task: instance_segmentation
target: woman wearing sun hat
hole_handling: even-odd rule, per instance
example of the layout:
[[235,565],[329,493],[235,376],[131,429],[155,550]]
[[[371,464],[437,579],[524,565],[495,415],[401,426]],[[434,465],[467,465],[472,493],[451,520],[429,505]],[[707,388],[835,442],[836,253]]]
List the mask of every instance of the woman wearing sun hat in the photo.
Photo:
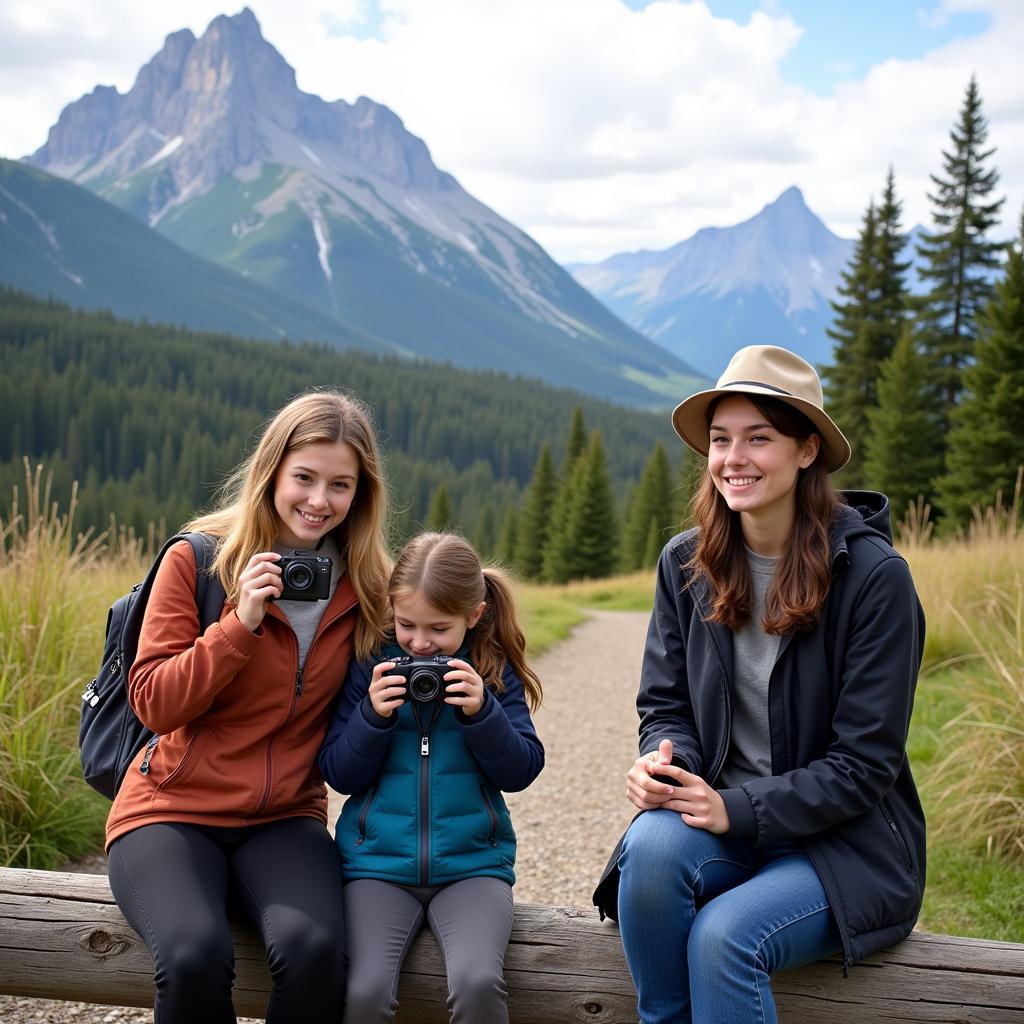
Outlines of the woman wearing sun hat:
[[697,527],[673,538],[662,550],[637,702],[640,719],[640,755],[628,773],[627,796],[640,811],[609,862],[593,898],[603,914],[618,920],[643,1023],[690,1022],[775,1022],[770,974],[836,954],[844,967],[907,936],[919,915],[925,876],[925,827],[905,748],[924,635],[924,618],[906,562],[892,549],[887,500],[875,492],[836,492],[829,476],[848,462],[851,446],[823,409],[821,383],[813,367],[786,349],[760,344],[737,351],[714,389],[690,396],[675,409],[672,423],[685,444],[708,459],[708,469],[694,502]]

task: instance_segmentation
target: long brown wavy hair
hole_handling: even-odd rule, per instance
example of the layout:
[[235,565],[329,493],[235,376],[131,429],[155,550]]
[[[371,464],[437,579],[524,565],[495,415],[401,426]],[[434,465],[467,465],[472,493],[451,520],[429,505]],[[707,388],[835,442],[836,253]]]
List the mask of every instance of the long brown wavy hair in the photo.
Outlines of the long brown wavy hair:
[[385,541],[389,502],[380,454],[369,409],[355,397],[331,390],[315,390],[298,396],[277,412],[264,429],[252,453],[234,470],[221,489],[217,508],[188,522],[186,530],[209,533],[220,539],[211,571],[219,576],[229,600],[237,604],[239,577],[254,553],[270,550],[278,536],[279,520],[274,505],[275,476],[285,456],[309,444],[344,442],[353,448],[360,463],[355,495],[345,519],[333,531],[346,558],[346,568],[358,600],[360,612],[355,631],[355,650],[358,658],[367,659],[385,636],[385,598],[391,566]]
[[[798,471],[795,499],[796,510],[790,538],[765,598],[763,629],[772,635],[810,631],[817,621],[831,585],[831,554],[828,531],[840,499],[825,468],[820,454],[809,466]],[[697,547],[687,567],[692,583],[699,579],[706,582],[712,595],[709,619],[735,630],[749,621],[753,604],[753,589],[739,514],[730,510],[708,471],[703,478],[693,503],[694,518],[699,529]],[[779,433],[802,442],[817,432],[811,420],[793,406],[775,398],[745,394],[765,418]],[[716,407],[721,398],[709,405],[707,420],[709,426]]]
[[482,600],[486,606],[478,622],[468,633],[470,660],[486,685],[499,694],[503,691],[502,673],[508,661],[522,682],[528,704],[532,712],[540,706],[543,694],[540,680],[527,663],[525,637],[517,621],[511,587],[508,579],[499,568],[483,565],[473,546],[459,535],[446,533],[421,533],[408,542],[397,558],[388,588],[388,595],[392,600],[418,593],[428,603],[447,615],[470,617]]

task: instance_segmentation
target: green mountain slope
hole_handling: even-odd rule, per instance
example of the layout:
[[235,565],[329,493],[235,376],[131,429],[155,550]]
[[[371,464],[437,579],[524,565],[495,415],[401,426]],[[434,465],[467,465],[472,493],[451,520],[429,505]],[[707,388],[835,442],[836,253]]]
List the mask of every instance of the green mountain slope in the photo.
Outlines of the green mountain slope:
[[18,162],[0,159],[0,282],[40,296],[50,296],[86,309],[107,309],[118,315],[267,339],[313,339],[341,347],[355,346],[387,353],[398,348],[348,326],[337,317],[191,254],[85,189]]

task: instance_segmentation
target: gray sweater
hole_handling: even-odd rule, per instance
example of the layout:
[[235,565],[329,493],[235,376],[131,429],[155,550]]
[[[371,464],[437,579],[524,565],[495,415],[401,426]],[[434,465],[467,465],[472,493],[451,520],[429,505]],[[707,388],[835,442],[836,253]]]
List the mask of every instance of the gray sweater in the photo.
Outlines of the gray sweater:
[[[299,651],[299,670],[303,669],[307,654],[317,631],[322,616],[327,607],[345,567],[344,555],[339,550],[336,540],[332,535],[328,535],[321,543],[315,554],[329,556],[332,560],[332,570],[329,594],[327,598],[319,601],[306,601],[284,600],[276,602],[278,608],[285,614],[297,638]],[[276,545],[272,550],[283,555],[292,555],[296,553],[294,549]]]
[[755,777],[772,775],[768,695],[769,679],[779,648],[781,636],[766,633],[762,627],[766,594],[780,559],[759,555],[746,548],[754,594],[754,601],[750,617],[745,625],[733,633],[735,684],[730,696],[732,708],[732,728],[729,750],[717,784],[718,788],[734,788]]

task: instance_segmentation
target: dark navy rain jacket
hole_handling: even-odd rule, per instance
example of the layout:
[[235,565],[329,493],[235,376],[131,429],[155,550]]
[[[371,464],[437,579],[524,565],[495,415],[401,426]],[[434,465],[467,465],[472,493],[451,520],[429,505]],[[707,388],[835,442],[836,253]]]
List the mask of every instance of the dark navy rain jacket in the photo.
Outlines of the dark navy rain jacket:
[[[820,875],[842,937],[845,966],[904,938],[913,928],[921,907],[925,874],[925,822],[905,750],[924,637],[924,616],[906,562],[891,546],[888,500],[875,492],[845,492],[831,528],[832,584],[820,620],[811,631],[783,637],[769,683],[769,714],[772,774],[721,791],[730,819],[730,835],[758,845],[785,840],[798,841]],[[696,546],[695,529],[674,537],[662,551],[638,697],[641,755],[656,750],[663,739],[672,740],[674,762],[715,785],[729,750],[734,679],[732,634],[727,628],[704,620],[710,611],[709,589],[701,581],[688,588],[684,568]],[[593,897],[603,916],[617,917],[617,848]]]

